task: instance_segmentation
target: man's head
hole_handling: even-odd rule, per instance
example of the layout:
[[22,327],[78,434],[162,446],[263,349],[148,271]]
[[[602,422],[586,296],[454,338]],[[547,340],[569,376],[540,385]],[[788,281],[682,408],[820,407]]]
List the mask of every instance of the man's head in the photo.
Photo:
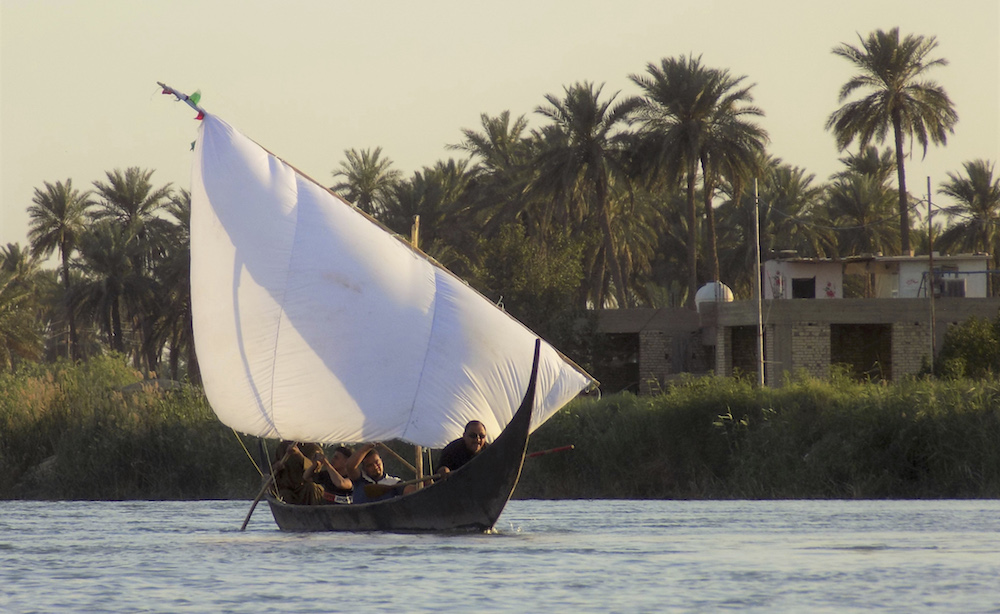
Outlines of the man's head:
[[337,472],[346,475],[346,461],[352,454],[351,448],[344,446],[340,446],[335,449],[330,458],[331,464]]
[[473,420],[466,424],[463,436],[463,440],[467,449],[474,454],[478,453],[486,444],[486,430],[484,424],[477,420]]
[[305,457],[314,460],[316,459],[318,455],[323,455],[323,448],[317,443],[305,443],[298,446]]
[[367,476],[373,480],[377,481],[384,477],[384,469],[382,460],[378,452],[371,450],[366,456],[362,462],[362,469]]

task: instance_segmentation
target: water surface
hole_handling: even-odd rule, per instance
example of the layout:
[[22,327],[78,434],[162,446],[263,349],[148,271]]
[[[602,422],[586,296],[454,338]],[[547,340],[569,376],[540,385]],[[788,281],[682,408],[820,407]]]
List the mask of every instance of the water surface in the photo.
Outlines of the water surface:
[[259,507],[245,533],[238,530],[250,503],[241,501],[159,502],[0,502],[0,612],[223,612],[304,611],[399,612],[441,611],[496,612],[863,612],[1000,612],[1000,501],[512,501],[492,534],[434,535],[390,534],[295,534],[278,532],[265,506]]

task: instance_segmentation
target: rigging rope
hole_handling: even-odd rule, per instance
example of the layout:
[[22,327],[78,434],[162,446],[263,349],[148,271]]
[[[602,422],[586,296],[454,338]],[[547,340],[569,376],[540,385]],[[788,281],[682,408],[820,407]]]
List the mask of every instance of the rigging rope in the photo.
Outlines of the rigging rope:
[[235,429],[231,429],[234,435],[244,451],[256,470],[258,471],[259,475],[264,476],[264,473],[245,445],[245,444]]

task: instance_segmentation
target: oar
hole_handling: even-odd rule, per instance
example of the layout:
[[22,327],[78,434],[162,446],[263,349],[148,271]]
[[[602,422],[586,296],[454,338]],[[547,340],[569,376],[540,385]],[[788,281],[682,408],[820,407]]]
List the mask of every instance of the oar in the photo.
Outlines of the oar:
[[565,446],[557,447],[552,449],[544,450],[527,454],[527,458],[532,458],[558,452],[572,450],[576,446],[572,445],[567,445]]
[[257,505],[273,481],[273,475],[269,475],[265,481],[263,486],[253,501],[251,506],[240,528],[240,531],[244,531]]
[[364,490],[365,494],[368,498],[372,499],[380,497],[390,491],[399,487],[403,487],[423,482],[441,478],[443,474],[436,474],[401,482],[390,485],[382,484],[364,484]]
[[[244,531],[257,505],[269,487],[274,479],[274,472],[272,471],[265,480],[261,489],[253,501],[251,506],[241,526],[240,531]],[[287,461],[291,453],[287,451],[283,458],[278,462],[283,463]]]

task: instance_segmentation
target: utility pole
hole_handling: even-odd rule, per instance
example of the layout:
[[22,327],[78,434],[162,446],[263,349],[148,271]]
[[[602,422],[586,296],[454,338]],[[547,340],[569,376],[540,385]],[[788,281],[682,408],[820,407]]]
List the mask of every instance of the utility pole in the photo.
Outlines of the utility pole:
[[761,273],[761,252],[758,183],[757,178],[754,178],[754,229],[756,249],[755,277],[756,293],[757,321],[758,386],[763,387],[765,382],[762,309],[762,295],[763,287]]
[[930,361],[932,372],[936,353],[936,334],[934,293],[936,278],[934,271],[933,244],[933,239],[931,187],[931,179],[928,175],[927,180],[928,242],[929,258],[929,273],[930,285],[929,283],[930,329]]

